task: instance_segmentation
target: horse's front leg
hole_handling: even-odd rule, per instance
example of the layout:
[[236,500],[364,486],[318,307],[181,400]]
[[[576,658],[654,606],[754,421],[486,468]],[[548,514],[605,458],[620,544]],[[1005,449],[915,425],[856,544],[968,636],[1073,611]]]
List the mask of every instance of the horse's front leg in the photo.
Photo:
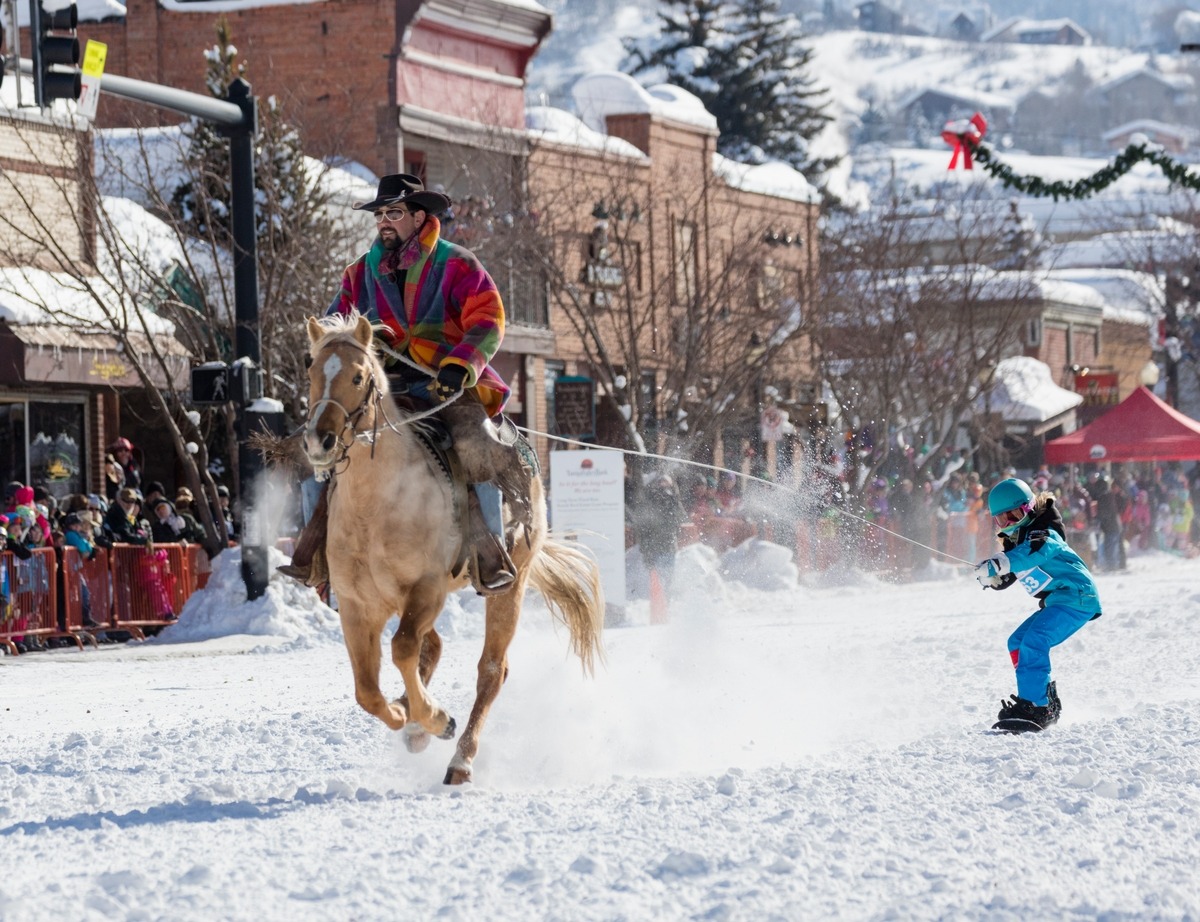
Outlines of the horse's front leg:
[[379,718],[391,729],[398,730],[404,727],[408,718],[404,707],[398,702],[388,702],[379,688],[379,676],[381,660],[380,626],[359,611],[355,604],[342,597],[339,602],[343,632],[354,676],[356,701],[363,709]]
[[469,719],[458,744],[455,755],[449,764],[444,780],[445,784],[461,784],[472,780],[472,765],[478,749],[478,740],[490,709],[508,675],[507,650],[516,632],[524,591],[525,579],[523,573],[509,592],[488,597],[486,604],[486,626],[484,647],[478,666],[476,698]]
[[[430,627],[426,633],[422,642],[418,665],[418,674],[423,684],[428,687],[442,653],[442,640],[435,628]],[[404,740],[407,750],[415,753],[424,751],[430,742],[431,736],[419,723],[411,722],[406,726]],[[406,693],[398,700],[408,713],[408,697]],[[393,656],[395,659],[395,642],[393,638]]]
[[406,708],[410,718],[431,733],[445,739],[453,738],[455,731],[455,721],[430,697],[426,684],[432,676],[441,654],[441,639],[432,628],[445,600],[445,592],[419,585],[409,595],[396,632],[392,639],[392,659],[404,679],[405,694],[400,703]]

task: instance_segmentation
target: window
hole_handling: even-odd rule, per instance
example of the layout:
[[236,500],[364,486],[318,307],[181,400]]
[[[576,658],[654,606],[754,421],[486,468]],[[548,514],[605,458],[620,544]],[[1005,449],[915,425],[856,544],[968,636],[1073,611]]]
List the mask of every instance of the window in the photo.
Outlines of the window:
[[0,457],[0,477],[6,483],[15,480],[31,485],[43,485],[59,500],[73,493],[86,492],[85,441],[85,405],[81,402],[49,401],[0,403],[0,443],[5,446]]
[[427,166],[425,153],[421,151],[406,149],[404,155],[404,172],[417,176],[421,181],[423,185],[427,184]]
[[690,304],[696,298],[697,254],[696,228],[693,223],[685,221],[677,221],[673,242],[674,270],[674,299],[676,304]]

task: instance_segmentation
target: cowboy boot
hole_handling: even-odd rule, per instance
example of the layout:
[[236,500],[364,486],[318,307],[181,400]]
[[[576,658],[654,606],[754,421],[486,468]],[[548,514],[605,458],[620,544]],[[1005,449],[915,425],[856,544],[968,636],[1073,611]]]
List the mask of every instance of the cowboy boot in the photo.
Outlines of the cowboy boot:
[[328,520],[328,506],[327,499],[329,488],[327,484],[322,489],[316,506],[310,519],[305,525],[297,538],[291,563],[275,568],[282,574],[297,580],[310,587],[315,587],[328,580],[328,571],[325,556],[325,548]]
[[507,551],[503,519],[503,498],[498,488],[491,482],[473,483],[469,492],[471,568],[474,587],[480,595],[489,595],[507,591],[515,580],[516,568]]

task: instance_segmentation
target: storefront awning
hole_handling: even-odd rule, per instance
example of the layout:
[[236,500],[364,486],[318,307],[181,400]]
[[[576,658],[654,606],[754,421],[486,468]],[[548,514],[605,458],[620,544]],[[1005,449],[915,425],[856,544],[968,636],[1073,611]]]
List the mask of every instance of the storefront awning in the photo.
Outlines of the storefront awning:
[[[84,329],[58,324],[11,324],[0,321],[0,384],[11,386],[29,386],[46,384],[123,387],[140,387],[142,383],[113,333],[97,329]],[[172,336],[161,334],[154,336],[154,346],[167,357],[168,372],[165,376],[158,362],[151,360],[151,342],[145,334],[130,332],[129,337],[136,353],[156,387],[187,389],[192,355]]]

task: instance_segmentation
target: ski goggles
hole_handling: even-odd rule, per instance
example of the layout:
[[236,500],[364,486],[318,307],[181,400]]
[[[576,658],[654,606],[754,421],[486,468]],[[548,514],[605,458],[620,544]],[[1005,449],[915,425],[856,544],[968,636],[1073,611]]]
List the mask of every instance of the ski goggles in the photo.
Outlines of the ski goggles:
[[1031,511],[1031,506],[1027,503],[1005,512],[993,516],[994,527],[1005,534],[1009,533],[1026,520]]

